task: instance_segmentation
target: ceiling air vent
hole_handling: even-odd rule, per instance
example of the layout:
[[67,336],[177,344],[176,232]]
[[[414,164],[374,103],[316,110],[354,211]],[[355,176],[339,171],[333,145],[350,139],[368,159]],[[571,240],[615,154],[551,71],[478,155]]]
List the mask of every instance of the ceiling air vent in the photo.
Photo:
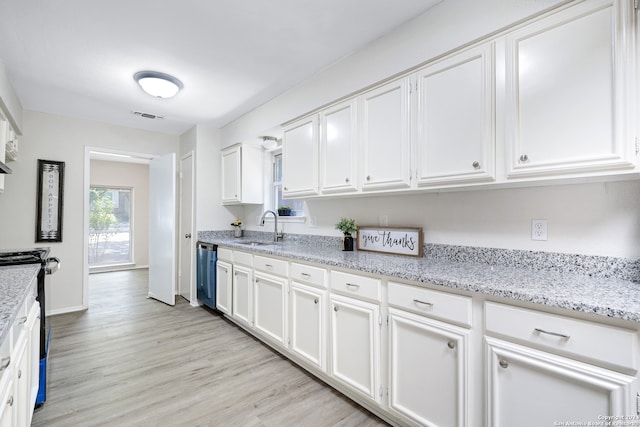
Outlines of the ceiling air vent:
[[165,118],[162,116],[158,116],[153,114],[135,111],[133,111],[132,114],[145,118],[154,120],[155,119],[163,120]]

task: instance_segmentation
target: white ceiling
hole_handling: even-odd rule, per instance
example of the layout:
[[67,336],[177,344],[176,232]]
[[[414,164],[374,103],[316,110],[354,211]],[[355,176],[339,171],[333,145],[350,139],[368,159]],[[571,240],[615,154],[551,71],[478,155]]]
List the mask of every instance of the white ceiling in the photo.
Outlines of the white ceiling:
[[[441,0],[180,0],[122,0],[100,1],[74,0],[0,0],[0,59],[5,65],[12,85],[25,109],[93,120],[173,134],[181,134],[196,124],[210,124],[221,127],[285,91],[428,9]],[[172,99],[156,99],[144,93],[133,80],[133,73],[142,70],[154,70],[174,75],[184,83],[184,90]],[[134,115],[133,110],[162,116],[165,120],[152,120]]]

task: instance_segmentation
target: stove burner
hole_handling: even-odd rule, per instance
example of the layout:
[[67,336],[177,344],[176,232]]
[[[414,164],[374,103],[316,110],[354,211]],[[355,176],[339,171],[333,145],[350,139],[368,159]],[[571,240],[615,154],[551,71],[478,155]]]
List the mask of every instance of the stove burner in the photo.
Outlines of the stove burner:
[[0,252],[0,266],[31,264],[41,264],[46,263],[49,250],[49,248],[34,248],[36,249],[21,250]]

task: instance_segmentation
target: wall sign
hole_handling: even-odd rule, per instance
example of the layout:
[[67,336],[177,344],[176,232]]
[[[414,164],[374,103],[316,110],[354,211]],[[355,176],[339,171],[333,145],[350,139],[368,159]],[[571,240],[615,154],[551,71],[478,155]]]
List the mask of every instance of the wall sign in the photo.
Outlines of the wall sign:
[[62,242],[63,192],[65,162],[43,160],[38,159],[38,178],[37,209],[36,242]]
[[363,250],[411,256],[422,257],[423,253],[423,237],[422,228],[405,228],[364,226],[358,227],[357,236],[357,250]]

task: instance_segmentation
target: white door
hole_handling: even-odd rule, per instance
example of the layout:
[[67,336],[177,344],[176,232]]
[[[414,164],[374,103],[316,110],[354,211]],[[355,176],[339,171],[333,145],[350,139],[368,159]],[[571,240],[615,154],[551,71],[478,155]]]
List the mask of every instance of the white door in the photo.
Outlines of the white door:
[[150,232],[149,239],[149,289],[148,296],[170,305],[175,305],[176,281],[176,220],[175,216],[176,206],[176,153],[171,153],[151,160],[149,166],[149,228]]
[[291,303],[290,342],[291,350],[324,371],[325,367],[325,354],[326,346],[324,342],[325,330],[326,330],[324,318],[326,291],[321,291],[293,281],[291,288]]
[[322,111],[321,118],[320,158],[321,170],[321,185],[323,193],[333,193],[357,191],[357,182],[356,169],[358,153],[356,101],[350,100]]
[[233,283],[232,290],[233,312],[233,317],[250,326],[252,323],[252,301],[253,285],[252,271],[250,268],[234,265],[233,270]]
[[281,344],[285,345],[286,327],[286,280],[272,276],[259,273],[255,273],[254,278],[254,324],[256,329]]
[[314,115],[291,125],[284,130],[283,151],[283,194],[285,198],[318,194],[318,116]]
[[194,242],[192,238],[193,228],[193,155],[190,154],[181,159],[180,186],[180,235],[179,257],[180,261],[179,272],[179,294],[189,302],[196,299],[192,295],[193,258]]

